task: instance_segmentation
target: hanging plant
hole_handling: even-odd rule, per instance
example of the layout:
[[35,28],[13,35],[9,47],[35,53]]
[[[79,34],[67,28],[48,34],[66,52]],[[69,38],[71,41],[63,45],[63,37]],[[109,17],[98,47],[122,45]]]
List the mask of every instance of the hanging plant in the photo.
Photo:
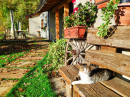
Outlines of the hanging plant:
[[102,13],[104,15],[101,16],[103,21],[105,22],[103,23],[98,27],[97,26],[98,31],[96,35],[100,37],[103,37],[107,35],[108,29],[108,25],[111,24],[110,20],[112,19],[116,9],[118,9],[118,4],[120,0],[110,0],[105,9],[104,7]]

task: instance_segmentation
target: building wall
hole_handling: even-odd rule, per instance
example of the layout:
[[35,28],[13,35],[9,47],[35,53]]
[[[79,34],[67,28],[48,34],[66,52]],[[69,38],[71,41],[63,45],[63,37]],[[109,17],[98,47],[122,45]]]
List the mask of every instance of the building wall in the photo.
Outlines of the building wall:
[[34,16],[30,18],[29,19],[29,26],[30,34],[32,34],[38,36],[38,32],[36,31],[40,31],[40,19],[39,15],[35,16]]
[[[30,18],[29,19],[29,28],[30,34],[37,35],[35,36],[39,37],[39,33],[36,31],[40,31],[40,36],[44,38],[49,39],[49,31],[48,27],[49,29],[48,24],[48,12],[44,12],[39,15],[33,16]],[[44,25],[47,24],[47,27],[45,31],[41,29],[41,22],[42,18],[44,21]],[[45,17],[46,17],[46,18],[45,19]]]
[[[48,39],[49,39],[49,32],[48,19],[48,12],[44,12],[40,14],[40,27],[41,37]],[[41,21],[43,18],[44,24],[43,22],[44,28],[46,25],[46,30],[41,29]]]

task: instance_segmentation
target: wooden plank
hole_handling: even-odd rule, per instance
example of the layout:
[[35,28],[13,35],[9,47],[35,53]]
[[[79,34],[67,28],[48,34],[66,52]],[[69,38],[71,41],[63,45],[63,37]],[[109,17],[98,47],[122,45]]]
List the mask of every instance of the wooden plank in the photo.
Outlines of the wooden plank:
[[112,47],[105,46],[101,46],[101,51],[105,51],[112,52],[116,52],[116,48]]
[[[101,51],[105,51],[112,52],[116,52],[116,48],[112,47],[105,46],[101,46]],[[98,67],[100,68],[104,68],[106,67],[100,66]]]
[[69,3],[67,1],[64,5],[64,17],[69,16]]
[[51,12],[55,12],[57,10],[55,9],[59,9],[65,6],[63,5],[66,3],[72,2],[71,1],[73,0],[62,0],[62,2],[61,2],[54,7],[51,11]]
[[78,93],[79,92],[76,92],[73,88],[73,97],[80,97]]
[[98,30],[95,28],[89,28],[87,32],[88,32],[87,35],[87,43],[95,45],[102,45],[111,46],[119,48],[123,48],[130,49],[130,26],[116,26],[118,27],[114,26],[110,28],[110,32],[111,32],[110,36],[108,37],[103,38],[96,36],[96,34]]
[[120,96],[114,92],[102,85],[103,84],[97,83],[93,83],[95,84],[78,84],[73,86],[73,89],[78,92],[81,97],[122,97]]
[[81,97],[99,97],[99,95],[90,87],[88,86],[90,85],[84,84],[77,84],[73,86],[73,89],[78,92]]
[[[67,1],[64,5],[64,18],[67,16],[69,16],[69,3]],[[64,29],[66,29],[65,26]],[[64,20],[64,22],[65,22],[65,21]]]
[[73,88],[70,88],[70,83],[69,85],[66,81],[66,97],[73,97],[73,93],[71,92],[73,92]]
[[116,77],[112,79],[111,80],[102,82],[102,84],[114,91],[124,97],[130,97],[130,83],[127,82],[120,79]]
[[59,10],[57,8],[56,13],[56,39],[59,39]]
[[116,93],[105,87],[99,83],[94,83],[96,84],[91,84],[89,85],[95,92],[96,90],[96,94],[97,92],[100,96],[101,97],[122,97]]
[[77,76],[78,76],[78,69],[73,65],[68,65],[70,66],[65,66],[59,69],[59,71],[62,76],[66,81],[69,85],[72,81],[75,81]]
[[105,67],[111,70],[127,76],[130,77],[130,56],[129,56],[122,54],[109,52],[101,51],[93,50],[89,50],[86,52],[86,56],[85,59],[90,60],[88,61],[92,64],[94,64]]

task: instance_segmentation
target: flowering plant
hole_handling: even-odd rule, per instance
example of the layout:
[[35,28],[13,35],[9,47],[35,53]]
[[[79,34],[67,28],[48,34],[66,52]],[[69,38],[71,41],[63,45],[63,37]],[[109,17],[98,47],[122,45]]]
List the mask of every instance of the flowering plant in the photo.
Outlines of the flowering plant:
[[39,33],[40,33],[40,31],[36,31]]
[[[89,2],[86,2],[85,5],[82,5],[81,3],[74,9],[72,14],[71,15],[64,18],[65,24],[64,22],[64,27],[69,28],[69,27],[78,26],[86,26],[86,28],[90,27],[94,23],[97,16],[97,7],[95,6],[96,5]],[[76,1],[74,0],[71,2]]]

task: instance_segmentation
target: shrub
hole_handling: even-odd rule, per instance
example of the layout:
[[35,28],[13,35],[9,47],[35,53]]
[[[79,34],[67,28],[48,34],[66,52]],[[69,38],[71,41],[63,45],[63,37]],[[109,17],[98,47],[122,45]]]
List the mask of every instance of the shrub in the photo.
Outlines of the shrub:
[[50,64],[52,65],[50,66],[54,69],[57,69],[58,68],[62,65],[64,64],[65,52],[66,43],[66,39],[59,39],[61,40],[56,40],[56,43],[51,43],[49,47],[49,51],[47,59],[47,63]]

